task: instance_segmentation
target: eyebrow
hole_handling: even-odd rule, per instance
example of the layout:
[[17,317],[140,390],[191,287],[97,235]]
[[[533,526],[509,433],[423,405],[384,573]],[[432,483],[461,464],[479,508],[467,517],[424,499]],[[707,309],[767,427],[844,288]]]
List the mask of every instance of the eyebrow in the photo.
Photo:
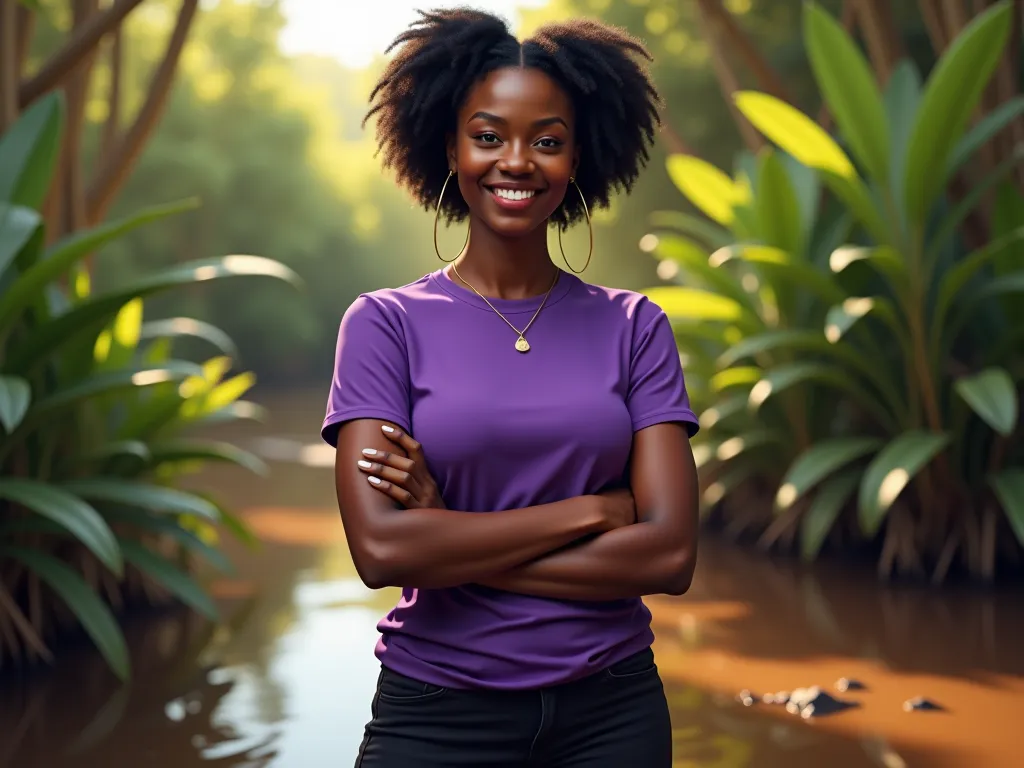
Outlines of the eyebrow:
[[[466,122],[470,122],[476,119],[482,119],[498,123],[507,124],[507,120],[496,115],[487,112],[479,111],[471,116]],[[560,124],[568,129],[568,125],[564,119],[556,116],[541,119],[533,122],[532,126],[538,128],[556,124]]]

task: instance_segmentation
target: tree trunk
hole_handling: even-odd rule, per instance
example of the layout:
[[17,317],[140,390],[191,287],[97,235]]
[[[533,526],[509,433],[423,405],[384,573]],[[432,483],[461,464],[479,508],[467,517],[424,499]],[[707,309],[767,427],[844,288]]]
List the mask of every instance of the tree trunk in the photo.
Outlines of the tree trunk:
[[180,55],[185,43],[198,6],[198,0],[182,0],[176,23],[167,45],[164,56],[151,80],[146,99],[131,126],[103,160],[89,188],[87,199],[87,218],[90,223],[95,223],[103,219],[117,193],[127,179],[145,143],[160,119],[171,88]]
[[16,121],[18,113],[17,87],[18,81],[18,66],[17,55],[18,49],[17,26],[18,13],[17,0],[0,0],[0,132],[4,131]]
[[122,104],[123,52],[123,35],[122,30],[119,26],[112,35],[112,39],[110,47],[110,90],[108,95],[107,116],[103,129],[99,154],[97,164],[109,156],[119,135]]

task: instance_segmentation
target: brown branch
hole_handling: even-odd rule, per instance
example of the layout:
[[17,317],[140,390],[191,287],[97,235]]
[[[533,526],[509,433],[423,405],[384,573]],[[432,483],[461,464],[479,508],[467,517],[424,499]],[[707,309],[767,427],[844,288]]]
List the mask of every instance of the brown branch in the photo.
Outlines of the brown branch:
[[670,153],[678,154],[695,155],[694,149],[674,127],[669,121],[666,115],[662,115],[661,133],[664,139]]
[[732,95],[740,89],[739,82],[723,52],[721,41],[717,33],[716,24],[708,8],[714,0],[698,0],[698,12],[697,16],[704,38],[708,41],[713,65],[720,88],[743,140],[749,150],[756,153],[766,144],[765,140],[738,109]]
[[949,39],[941,9],[937,5],[937,0],[918,0],[918,5],[936,58],[942,55],[949,43]]
[[46,92],[59,85],[88,53],[95,50],[101,39],[119,25],[123,20],[143,0],[116,0],[108,9],[91,17],[88,22],[75,30],[63,47],[50,58],[31,79],[21,84],[19,91],[19,103],[24,107]]
[[721,5],[719,0],[700,0],[701,9],[717,24],[724,38],[725,45],[737,53],[748,70],[754,77],[762,90],[790,104],[795,103],[778,74],[738,23],[733,15]]
[[18,76],[17,47],[17,0],[0,0],[0,134],[16,121],[18,112],[17,91]]
[[175,26],[170,36],[164,56],[151,80],[147,96],[133,123],[112,151],[103,160],[89,189],[87,209],[89,221],[95,223],[102,219],[117,193],[127,179],[146,141],[158,123],[165,107],[180,56],[188,36],[198,5],[198,0],[182,0]]
[[17,6],[17,46],[16,50],[17,68],[19,75],[23,71],[30,52],[36,24],[37,14],[22,5]]
[[892,13],[892,7],[888,0],[853,0],[858,22],[874,69],[881,85],[885,85],[903,54],[901,40]]
[[123,38],[122,30],[120,26],[112,35],[110,51],[110,90],[108,95],[107,118],[103,127],[101,142],[100,157],[105,158],[109,155],[118,136],[122,100]]

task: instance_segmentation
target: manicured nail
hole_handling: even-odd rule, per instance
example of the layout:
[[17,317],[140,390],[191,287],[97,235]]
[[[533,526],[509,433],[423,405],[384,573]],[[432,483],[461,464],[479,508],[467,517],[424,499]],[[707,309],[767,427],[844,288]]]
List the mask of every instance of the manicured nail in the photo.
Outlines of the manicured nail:
[[373,484],[378,485],[382,482],[380,478],[374,476],[370,476],[369,478],[368,476],[368,481]]
[[396,431],[393,427],[386,425],[382,425],[382,431],[386,433],[392,433]]
[[368,469],[372,466],[370,462],[362,460],[359,460],[357,463],[359,467],[366,469]]
[[362,450],[362,454],[369,456],[373,456],[377,454],[377,449],[367,448]]

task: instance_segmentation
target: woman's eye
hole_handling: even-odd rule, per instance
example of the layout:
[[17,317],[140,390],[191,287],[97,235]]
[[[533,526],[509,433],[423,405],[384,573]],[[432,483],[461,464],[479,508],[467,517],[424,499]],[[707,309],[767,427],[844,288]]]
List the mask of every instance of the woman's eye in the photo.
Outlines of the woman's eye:
[[477,136],[476,139],[485,143],[495,143],[500,141],[496,134],[490,133],[485,133]]
[[559,140],[552,138],[543,138],[536,143],[543,148],[556,148],[562,144]]

